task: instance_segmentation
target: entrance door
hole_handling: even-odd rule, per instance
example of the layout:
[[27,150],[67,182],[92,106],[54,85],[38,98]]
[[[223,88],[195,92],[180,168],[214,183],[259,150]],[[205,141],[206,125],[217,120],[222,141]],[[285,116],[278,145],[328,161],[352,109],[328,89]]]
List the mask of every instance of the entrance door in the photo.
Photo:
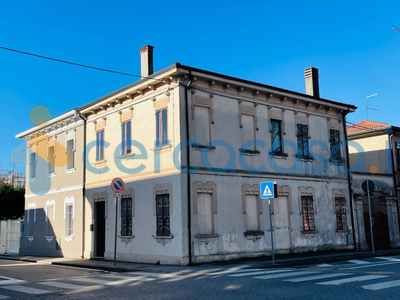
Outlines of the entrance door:
[[273,217],[274,225],[274,234],[275,244],[276,249],[290,249],[290,238],[291,240],[290,233],[289,216],[288,201],[288,197],[280,197],[273,200],[274,206],[274,213]]
[[[381,200],[380,198],[376,197],[371,197],[371,214],[373,227],[374,245],[375,250],[381,250],[390,249],[390,240],[388,223],[387,214],[386,201],[385,199]],[[371,243],[370,225],[369,220],[368,202],[368,198],[364,197],[363,203],[364,219],[366,239],[370,250],[372,250]]]
[[103,201],[101,202],[95,202],[95,252],[95,256],[100,257],[104,257],[105,247],[105,202]]

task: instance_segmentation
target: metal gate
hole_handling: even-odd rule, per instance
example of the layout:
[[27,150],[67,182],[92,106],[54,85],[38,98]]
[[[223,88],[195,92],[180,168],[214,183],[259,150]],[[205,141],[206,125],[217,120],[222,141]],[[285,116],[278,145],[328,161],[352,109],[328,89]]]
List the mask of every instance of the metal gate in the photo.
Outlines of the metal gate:
[[17,254],[19,253],[20,241],[20,233],[21,225],[20,220],[8,220],[6,226],[6,253],[13,254]]

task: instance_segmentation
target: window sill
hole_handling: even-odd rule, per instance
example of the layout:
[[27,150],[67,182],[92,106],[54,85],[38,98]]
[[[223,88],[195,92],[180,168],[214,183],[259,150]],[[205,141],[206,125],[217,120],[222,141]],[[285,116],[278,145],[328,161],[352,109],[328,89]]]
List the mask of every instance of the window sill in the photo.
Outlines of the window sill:
[[254,231],[247,230],[249,231],[244,232],[244,236],[249,240],[251,240],[255,242],[256,240],[261,239],[262,236],[264,236],[264,231],[258,231],[258,230],[256,231],[252,230]]
[[104,159],[105,160],[96,161],[92,164],[95,165],[95,166],[104,164],[108,161]]
[[160,243],[164,246],[166,243],[170,243],[173,238],[173,235],[167,236],[154,236],[153,234],[153,238],[158,242],[156,243]]
[[341,230],[336,230],[337,233],[342,233],[347,234],[351,231],[347,229],[343,229]]
[[158,146],[153,149],[154,152],[163,152],[170,151],[172,147],[170,144],[168,144],[164,145]]
[[44,236],[45,240],[50,243],[51,242],[54,240],[54,236]]
[[332,164],[339,165],[343,165],[345,164],[345,160],[344,159],[338,160],[329,159],[330,163]]
[[65,175],[66,174],[72,173],[76,171],[76,168],[69,168],[71,169],[66,169],[65,171]]
[[275,158],[280,158],[285,159],[289,156],[287,155],[289,154],[283,153],[269,152],[269,155],[274,157]]
[[307,236],[314,236],[319,232],[315,230],[304,230],[302,231],[301,232],[301,233]]
[[119,234],[118,238],[119,237],[121,241],[125,243],[126,245],[131,242],[132,242],[132,240],[136,237],[132,235],[133,236],[120,236]]
[[37,180],[37,177],[32,177],[34,178],[29,178],[29,182],[33,182]]
[[239,151],[241,155],[252,156],[256,156],[260,154],[260,151],[256,150],[244,149],[239,149]]
[[121,160],[125,160],[134,159],[134,155],[135,155],[134,153],[131,153],[127,154],[119,156],[120,161]]
[[56,176],[56,174],[54,171],[53,173],[47,174],[47,178],[51,178]]
[[194,150],[203,151],[203,149],[211,150],[212,151],[216,149],[216,147],[215,146],[211,146],[203,145],[196,143],[195,143],[191,144],[191,145]]
[[212,234],[208,235],[196,235],[195,237],[198,241],[203,242],[205,242],[207,244],[212,241],[215,241],[218,237],[219,236],[215,234]]
[[65,241],[69,242],[68,243],[72,241],[74,237],[75,236],[72,235],[68,236],[64,236]]
[[305,155],[306,156],[300,155],[296,155],[296,158],[299,160],[308,162],[312,162],[313,160],[313,158],[309,156]]
[[30,242],[31,242],[36,238],[33,236],[27,236],[27,240]]

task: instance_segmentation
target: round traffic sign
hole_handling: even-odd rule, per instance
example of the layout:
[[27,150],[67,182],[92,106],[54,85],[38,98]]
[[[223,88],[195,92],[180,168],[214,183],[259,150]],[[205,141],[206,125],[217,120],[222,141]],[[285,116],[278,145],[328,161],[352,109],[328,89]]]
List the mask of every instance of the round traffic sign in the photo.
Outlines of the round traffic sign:
[[374,192],[375,188],[375,185],[373,181],[369,180],[365,180],[362,184],[362,188],[365,193],[369,192],[370,193]]
[[119,193],[123,191],[124,187],[124,181],[120,178],[114,178],[111,183],[111,187],[112,189],[115,193]]

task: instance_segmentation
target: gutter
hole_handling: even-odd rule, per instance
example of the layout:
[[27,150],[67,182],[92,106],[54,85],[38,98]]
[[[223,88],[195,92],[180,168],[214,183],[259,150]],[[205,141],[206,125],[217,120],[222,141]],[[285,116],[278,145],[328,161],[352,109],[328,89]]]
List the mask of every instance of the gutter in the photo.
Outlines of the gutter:
[[86,194],[85,196],[86,170],[86,131],[87,119],[83,117],[78,109],[76,109],[75,112],[75,116],[76,116],[83,120],[84,124],[83,137],[83,158],[84,156],[83,163],[83,174],[82,199],[82,252],[81,257],[84,258],[85,246],[85,213],[86,215],[85,209],[86,199],[85,201]]
[[349,108],[348,111],[344,114],[343,119],[343,127],[346,143],[346,155],[348,174],[348,181],[349,195],[350,205],[351,217],[352,229],[353,241],[354,247],[358,250],[359,250],[357,246],[355,234],[354,220],[353,203],[353,194],[351,181],[352,177],[351,178],[350,163],[349,150],[348,143],[348,139],[346,121],[346,116],[349,112]]

